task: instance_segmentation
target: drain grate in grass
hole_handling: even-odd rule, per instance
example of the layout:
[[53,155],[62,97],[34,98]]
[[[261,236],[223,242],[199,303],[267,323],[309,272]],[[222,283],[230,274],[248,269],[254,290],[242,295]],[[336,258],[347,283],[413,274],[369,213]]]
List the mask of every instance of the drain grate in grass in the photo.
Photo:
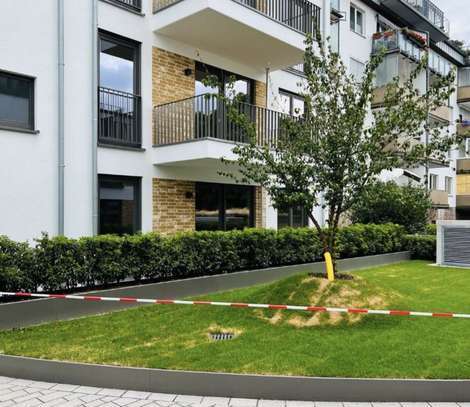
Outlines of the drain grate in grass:
[[231,340],[235,338],[235,334],[233,333],[212,333],[211,335],[210,333],[210,338],[214,341],[222,341]]

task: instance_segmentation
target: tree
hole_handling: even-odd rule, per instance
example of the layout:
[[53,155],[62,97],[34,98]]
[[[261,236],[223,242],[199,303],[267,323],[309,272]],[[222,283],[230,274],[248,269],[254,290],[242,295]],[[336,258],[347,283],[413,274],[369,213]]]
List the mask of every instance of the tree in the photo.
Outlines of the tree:
[[[300,90],[305,99],[305,114],[300,118],[284,116],[273,125],[259,126],[263,118],[253,119],[252,115],[242,113],[236,95],[225,97],[231,121],[242,128],[248,142],[236,145],[234,151],[240,171],[236,174],[228,170],[225,175],[243,183],[253,183],[262,186],[270,196],[275,208],[302,206],[307,210],[308,216],[318,231],[325,256],[329,253],[336,259],[336,238],[341,215],[348,211],[359,198],[366,187],[374,181],[382,171],[420,165],[427,162],[430,157],[442,160],[456,139],[441,127],[432,127],[428,120],[430,112],[445,104],[452,93],[455,76],[454,72],[433,82],[428,91],[421,94],[415,87],[416,78],[427,68],[427,58],[423,58],[407,80],[403,82],[397,77],[386,87],[385,100],[381,109],[370,110],[373,98],[375,73],[384,58],[385,51],[372,57],[366,67],[363,77],[359,81],[347,73],[346,67],[338,54],[327,48],[319,36],[315,42],[311,36],[307,38],[304,59],[306,81]],[[260,127],[266,131],[275,130],[277,125],[277,140],[269,144],[259,142]],[[313,212],[318,205],[327,210],[327,228],[323,228]],[[428,144],[417,143],[427,132],[430,140]]]
[[422,186],[400,186],[392,181],[387,182],[374,182],[367,186],[358,200],[351,208],[351,219],[354,223],[375,224],[379,224],[392,223],[404,226],[408,232],[412,234],[425,231],[428,222],[429,210],[431,209],[432,203],[427,190]]

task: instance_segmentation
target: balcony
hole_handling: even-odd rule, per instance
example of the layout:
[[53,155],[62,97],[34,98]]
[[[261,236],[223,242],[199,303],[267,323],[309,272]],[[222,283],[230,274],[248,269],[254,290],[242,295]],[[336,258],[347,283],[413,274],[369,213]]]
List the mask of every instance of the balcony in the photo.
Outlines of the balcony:
[[452,107],[448,106],[441,106],[430,113],[431,117],[440,122],[447,124],[449,124],[452,120],[453,111]]
[[445,76],[449,74],[451,70],[451,63],[446,59],[431,49],[426,50],[427,38],[411,30],[405,29],[374,33],[373,38],[372,54],[384,51],[388,54],[392,54],[397,52],[414,62],[420,61],[428,51],[429,57],[429,68],[435,75]]
[[[408,58],[416,62],[421,60],[425,53],[426,42],[420,42],[416,39],[412,39],[407,35],[408,31],[406,30],[392,30],[390,31],[374,33],[373,38],[372,53],[377,53],[383,51],[383,50],[388,53],[399,52]],[[422,40],[426,41],[424,36]]]
[[470,159],[461,159],[457,161],[457,182],[456,205],[457,208],[470,208]]
[[[222,157],[231,160],[236,158],[232,150],[236,144],[247,142],[248,138],[243,129],[229,118],[228,105],[217,96],[208,94],[194,97],[158,106],[154,110],[154,163],[160,165],[200,165],[208,167],[212,167],[219,164]],[[237,103],[238,112],[245,114],[255,126],[258,144],[265,146],[273,146],[282,133],[283,121],[291,117],[286,114],[245,103]]]
[[136,148],[140,148],[142,143],[141,132],[141,100],[140,96],[135,95],[107,88],[99,88],[98,95],[99,104],[98,119],[98,140],[100,144]]
[[308,0],[154,0],[154,13],[152,24],[154,32],[185,45],[214,54],[263,72],[268,65],[273,70],[286,68],[298,63],[303,59],[305,35],[313,33],[320,27],[320,9]]
[[406,21],[406,24],[418,30],[425,32],[429,32],[432,39],[436,42],[440,42],[449,38],[450,28],[449,20],[445,16],[444,12],[429,0],[382,0],[382,4],[391,11]]
[[142,12],[142,0],[105,0],[111,3],[115,4],[118,6],[135,12],[140,13]]
[[457,124],[457,135],[461,137],[468,138],[470,138],[470,121],[463,121],[458,123]]
[[457,99],[458,103],[465,107],[470,108],[470,68],[460,68],[458,75],[458,84]]
[[457,174],[470,174],[470,159],[458,159],[457,162],[457,170],[456,168]]
[[449,206],[449,198],[448,193],[447,191],[439,190],[431,190],[430,195],[431,200],[434,208],[448,208]]

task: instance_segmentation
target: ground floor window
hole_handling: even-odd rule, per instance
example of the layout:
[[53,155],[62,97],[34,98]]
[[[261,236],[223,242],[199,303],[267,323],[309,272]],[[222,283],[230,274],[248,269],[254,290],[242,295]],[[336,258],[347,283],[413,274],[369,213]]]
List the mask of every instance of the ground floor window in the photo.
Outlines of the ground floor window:
[[254,187],[246,186],[206,183],[196,183],[196,230],[200,231],[215,230],[241,230],[245,228],[254,226]]
[[456,220],[470,220],[470,208],[457,208],[456,213]]
[[298,206],[285,209],[278,209],[278,229],[289,227],[299,228],[300,227],[308,227],[308,215],[306,210],[301,206]]
[[99,234],[132,234],[141,230],[141,178],[104,175],[99,175]]

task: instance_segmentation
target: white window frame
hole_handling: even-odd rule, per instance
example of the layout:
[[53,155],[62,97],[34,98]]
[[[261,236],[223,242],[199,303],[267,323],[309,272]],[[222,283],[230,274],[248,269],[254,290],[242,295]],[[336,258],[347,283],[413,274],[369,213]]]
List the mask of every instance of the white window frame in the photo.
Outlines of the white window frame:
[[448,176],[446,176],[445,179],[445,191],[450,195],[454,194],[453,193],[453,178]]
[[[364,10],[356,6],[355,4],[351,3],[350,6],[350,30],[355,33],[362,36],[365,36],[366,26],[365,20],[366,14]],[[358,30],[357,17],[357,16],[359,12],[362,16],[362,30]],[[353,22],[354,24],[354,29],[352,26]],[[352,12],[354,8],[354,15]]]
[[430,190],[438,190],[438,186],[439,176],[436,174],[430,174],[429,177],[429,186]]

